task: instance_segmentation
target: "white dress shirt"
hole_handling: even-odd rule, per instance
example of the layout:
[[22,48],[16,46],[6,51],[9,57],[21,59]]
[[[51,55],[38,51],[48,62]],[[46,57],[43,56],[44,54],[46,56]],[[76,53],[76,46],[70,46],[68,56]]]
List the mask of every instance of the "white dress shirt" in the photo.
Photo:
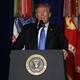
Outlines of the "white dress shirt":
[[[49,22],[45,24],[45,29],[44,27],[45,33],[45,38],[47,36],[47,32],[49,24]],[[39,45],[40,35],[42,28],[42,26],[39,30],[38,35],[38,47]]]

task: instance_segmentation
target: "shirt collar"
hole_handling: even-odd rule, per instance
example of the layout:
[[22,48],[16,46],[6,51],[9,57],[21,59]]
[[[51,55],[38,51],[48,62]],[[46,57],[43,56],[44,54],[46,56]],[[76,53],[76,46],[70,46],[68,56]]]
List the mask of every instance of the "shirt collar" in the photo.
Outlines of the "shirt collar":
[[48,21],[45,25],[45,28],[48,28],[49,24],[49,23]]

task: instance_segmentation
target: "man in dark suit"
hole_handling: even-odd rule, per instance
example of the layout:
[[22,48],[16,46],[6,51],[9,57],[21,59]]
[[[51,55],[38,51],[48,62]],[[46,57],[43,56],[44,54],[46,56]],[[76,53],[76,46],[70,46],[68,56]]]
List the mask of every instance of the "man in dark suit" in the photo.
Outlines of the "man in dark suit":
[[25,24],[27,25],[23,26],[22,30],[17,39],[15,43],[13,44],[12,49],[19,50],[23,48],[25,44],[25,49],[28,50],[36,50],[38,49],[40,36],[41,31],[42,27],[39,26],[41,20],[42,20],[45,26],[44,28],[46,39],[45,45],[45,49],[48,49],[46,50],[51,49],[62,49],[64,53],[64,58],[65,60],[68,55],[67,50],[68,52],[68,43],[63,30],[61,26],[51,24],[49,21],[49,19],[51,15],[50,6],[47,4],[43,4],[45,3],[37,5],[35,11],[35,15],[38,21],[37,23]]

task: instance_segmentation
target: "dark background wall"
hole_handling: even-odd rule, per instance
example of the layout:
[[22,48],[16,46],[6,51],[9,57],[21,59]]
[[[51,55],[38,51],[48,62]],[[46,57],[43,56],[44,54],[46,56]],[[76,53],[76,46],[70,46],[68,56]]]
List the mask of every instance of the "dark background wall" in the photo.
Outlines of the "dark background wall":
[[13,3],[12,5],[13,1],[14,0],[0,0],[0,80],[7,80],[8,78],[9,64],[9,58],[10,50],[11,42],[11,38],[12,30],[11,32],[12,28],[12,26],[11,28],[13,19],[12,16],[12,12],[13,8],[12,10]]

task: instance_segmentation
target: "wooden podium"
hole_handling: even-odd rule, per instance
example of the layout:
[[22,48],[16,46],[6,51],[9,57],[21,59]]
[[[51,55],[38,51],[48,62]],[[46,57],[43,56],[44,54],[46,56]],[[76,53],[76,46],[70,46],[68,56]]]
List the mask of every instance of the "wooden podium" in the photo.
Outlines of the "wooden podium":
[[64,63],[63,54],[62,50],[12,50],[11,52],[10,59],[10,63],[9,76],[9,80],[66,80],[65,70]]

